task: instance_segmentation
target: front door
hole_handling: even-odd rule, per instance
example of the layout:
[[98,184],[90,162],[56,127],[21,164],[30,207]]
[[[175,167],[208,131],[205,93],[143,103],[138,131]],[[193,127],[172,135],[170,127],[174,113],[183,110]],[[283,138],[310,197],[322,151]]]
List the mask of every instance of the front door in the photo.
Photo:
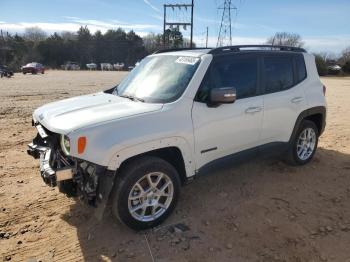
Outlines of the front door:
[[[263,101],[258,91],[259,82],[258,71],[258,60],[256,56],[249,54],[237,54],[223,57],[216,57],[209,68],[196,96],[192,111],[192,116],[194,129],[195,151],[198,168],[213,160],[247,149],[258,146],[262,124],[263,110]],[[234,87],[237,91],[237,100],[232,104],[223,104],[216,107],[209,107],[207,104],[208,95],[211,88],[220,88],[222,87]]]

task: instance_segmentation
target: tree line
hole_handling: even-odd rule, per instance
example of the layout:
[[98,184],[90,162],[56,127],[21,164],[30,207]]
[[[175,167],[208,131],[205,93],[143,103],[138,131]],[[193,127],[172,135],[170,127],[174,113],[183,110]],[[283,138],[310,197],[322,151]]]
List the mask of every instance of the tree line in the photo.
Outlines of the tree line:
[[[101,63],[123,63],[127,66],[133,66],[138,61],[149,54],[164,47],[162,34],[149,34],[143,38],[133,31],[127,32],[120,28],[116,29],[111,29],[103,33],[97,30],[93,35],[90,31],[87,26],[80,27],[78,31],[74,33],[70,32],[54,33],[48,36],[44,31],[37,27],[31,28],[27,28],[23,35],[5,33],[1,32],[0,39],[0,64],[6,64],[13,70],[18,71],[22,65],[33,61],[41,63],[50,68],[60,68],[60,66],[68,61],[77,62],[84,69],[88,63],[95,63],[99,65]],[[189,45],[188,40],[184,39],[181,33],[175,29],[168,29],[165,34],[165,47],[174,48]]]
[[[60,66],[68,61],[77,62],[81,68],[86,68],[86,64],[95,62],[98,66],[101,63],[123,63],[127,66],[133,66],[138,61],[149,54],[164,48],[190,47],[190,42],[175,28],[166,30],[165,35],[151,33],[143,37],[140,36],[133,31],[127,32],[120,28],[116,29],[111,29],[103,33],[97,30],[93,35],[90,31],[87,26],[81,26],[77,32],[70,32],[54,33],[48,36],[44,31],[37,27],[27,28],[22,35],[5,33],[1,31],[0,40],[0,64],[7,64],[13,71],[18,71],[22,65],[32,61],[43,63],[46,67],[53,68],[60,68]],[[342,52],[340,56],[324,52],[315,54],[317,68],[320,75],[325,75],[331,72],[328,66],[336,64],[342,67],[342,73],[350,74],[350,46]],[[283,32],[279,32],[267,39],[266,43],[273,45],[285,45],[297,47],[304,47],[305,45],[300,35],[293,33]]]
[[[326,52],[314,53],[315,59],[316,64],[319,75],[323,76],[329,74],[350,74],[350,45],[342,51],[340,55],[336,55],[332,53]],[[305,43],[303,42],[302,38],[299,34],[284,32],[278,32],[267,40],[266,44],[277,45],[289,46],[298,47],[304,47]],[[341,67],[341,71],[332,69],[333,65],[337,65]]]

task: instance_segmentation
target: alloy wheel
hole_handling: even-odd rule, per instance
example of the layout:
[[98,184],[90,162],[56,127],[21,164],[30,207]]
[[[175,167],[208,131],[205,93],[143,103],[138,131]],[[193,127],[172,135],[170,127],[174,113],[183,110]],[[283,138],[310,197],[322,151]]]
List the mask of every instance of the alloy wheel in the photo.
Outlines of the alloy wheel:
[[297,155],[299,159],[304,161],[311,157],[315,149],[316,143],[316,134],[313,128],[306,128],[301,132],[297,142]]
[[128,207],[129,211],[133,218],[139,221],[146,222],[153,221],[163,215],[169,207],[173,199],[174,195],[174,186],[172,180],[165,174],[161,172],[154,172],[145,175],[135,183],[131,190],[129,194],[128,201]]

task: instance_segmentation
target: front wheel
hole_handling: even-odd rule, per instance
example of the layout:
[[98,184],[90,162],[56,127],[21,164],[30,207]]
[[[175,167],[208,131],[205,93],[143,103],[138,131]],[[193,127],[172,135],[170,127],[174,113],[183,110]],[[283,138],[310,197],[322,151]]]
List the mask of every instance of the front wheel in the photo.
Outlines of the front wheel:
[[126,225],[135,230],[141,230],[154,227],[162,223],[171,213],[176,205],[180,190],[180,181],[179,176],[175,168],[170,164],[162,159],[155,157],[143,157],[128,163],[121,171],[117,180],[112,202],[112,211],[113,215]]
[[309,162],[313,157],[316,151],[318,143],[319,134],[318,129],[314,122],[308,120],[304,120],[301,124],[296,134],[295,138],[291,142],[289,151],[287,156],[287,160],[290,164],[297,165],[303,165]]

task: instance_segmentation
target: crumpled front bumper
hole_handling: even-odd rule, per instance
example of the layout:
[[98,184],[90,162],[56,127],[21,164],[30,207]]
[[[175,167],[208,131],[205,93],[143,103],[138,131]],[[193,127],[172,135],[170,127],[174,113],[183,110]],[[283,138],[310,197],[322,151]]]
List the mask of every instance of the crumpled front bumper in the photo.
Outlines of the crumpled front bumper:
[[71,179],[73,178],[73,174],[72,169],[71,167],[60,168],[56,170],[55,170],[50,166],[50,162],[52,150],[48,147],[40,146],[33,143],[29,143],[27,153],[36,159],[40,159],[40,172],[41,176],[46,184],[53,187],[57,185],[57,182]]
[[[64,193],[68,196],[78,196],[90,205],[97,207],[95,211],[95,216],[100,219],[101,219],[114,184],[115,176],[115,171],[111,171],[104,167],[80,159],[72,158],[68,161],[65,157],[58,153],[55,147],[44,146],[51,144],[42,140],[40,133],[28,146],[27,153],[36,159],[40,159],[40,173],[42,178],[46,184],[52,187],[58,186],[60,192]],[[61,164],[57,165],[57,160]],[[56,158],[56,162],[52,161]],[[55,167],[60,166],[59,168]]]

